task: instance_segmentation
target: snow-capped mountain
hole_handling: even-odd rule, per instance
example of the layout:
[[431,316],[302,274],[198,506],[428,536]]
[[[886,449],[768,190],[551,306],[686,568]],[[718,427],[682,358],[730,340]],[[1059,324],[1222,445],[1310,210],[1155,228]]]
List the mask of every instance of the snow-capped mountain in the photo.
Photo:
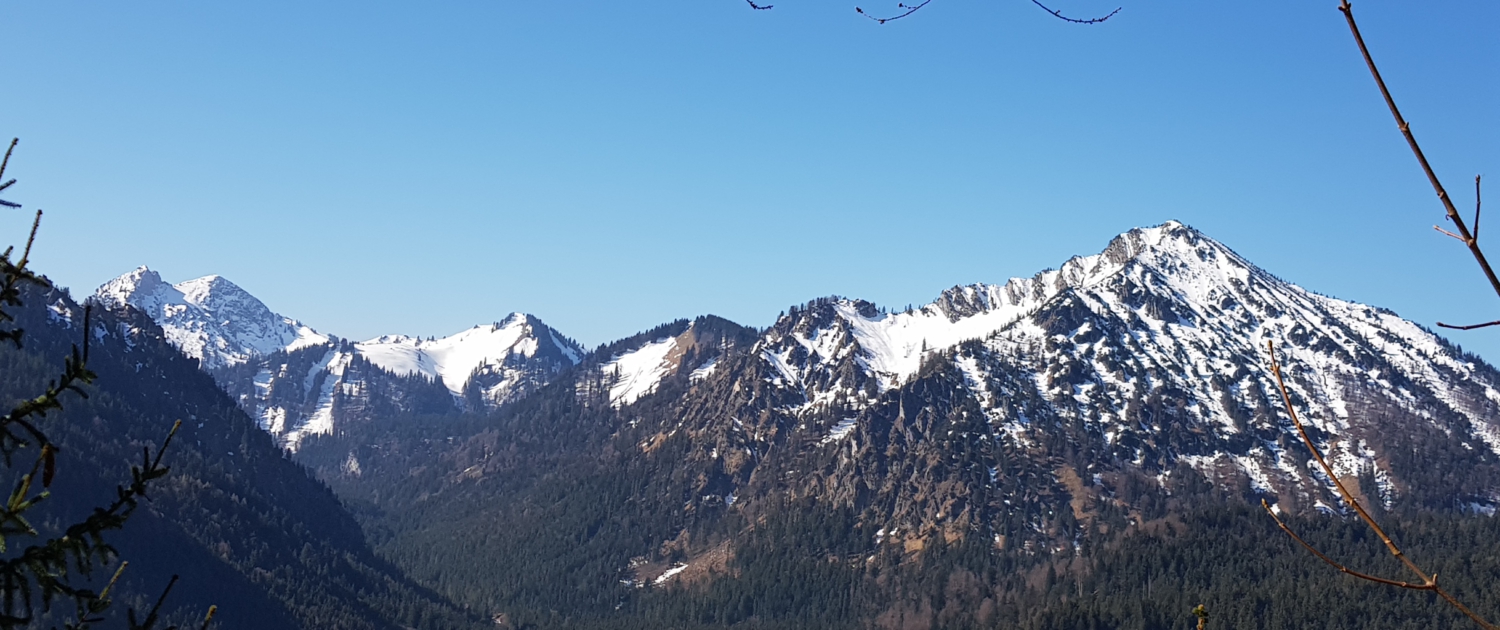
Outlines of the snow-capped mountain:
[[172,344],[210,370],[241,364],[255,357],[329,343],[330,339],[295,320],[274,313],[259,300],[225,278],[213,275],[174,284],[165,283],[157,272],[142,266],[102,285],[94,295],[105,306],[116,308],[127,304],[144,312],[163,329]]
[[140,310],[162,327],[168,341],[201,364],[268,431],[294,450],[307,436],[332,433],[343,423],[366,418],[375,413],[411,412],[448,413],[463,408],[481,409],[501,405],[546,383],[553,375],[579,362],[585,351],[579,345],[531,316],[515,312],[503,320],[438,339],[388,335],[358,343],[319,333],[295,320],[274,313],[252,295],[220,276],[209,276],[172,285],[144,266],[100,286],[95,298],[113,309],[127,304]]
[[[676,322],[588,353],[532,317],[519,315],[442,339],[392,337],[291,348],[215,370],[219,382],[288,446],[359,420],[406,412],[435,413],[515,401],[538,392],[559,397],[549,409],[569,408],[563,400],[607,407],[621,423],[610,430],[648,459],[670,453],[689,510],[756,505],[758,501],[787,495],[848,504],[893,542],[982,531],[1009,541],[1053,545],[1082,523],[1124,525],[1150,511],[1135,503],[1145,487],[1170,494],[1197,483],[1297,506],[1340,510],[1288,420],[1266,366],[1266,342],[1275,342],[1296,404],[1338,471],[1374,503],[1460,504],[1487,511],[1500,501],[1500,373],[1429,331],[1382,309],[1319,295],[1277,278],[1189,226],[1173,222],[1120,234],[1100,254],[1070,259],[1059,268],[1001,284],[954,287],[923,307],[892,313],[860,300],[824,298],[793,308],[766,331],[751,330],[713,318]],[[1463,476],[1434,472],[1433,460],[1463,469]],[[1048,521],[1064,506],[1077,513],[1067,524]],[[543,386],[569,372],[564,393]],[[592,415],[583,433],[607,427]],[[492,465],[455,457],[467,469]]]
[[527,363],[539,358],[562,366],[579,363],[584,352],[577,344],[567,340],[535,318],[519,313],[513,313],[503,321],[475,327],[441,339],[423,339],[398,335],[380,337],[356,344],[356,350],[372,363],[385,370],[400,375],[420,374],[439,381],[457,396],[463,396],[472,383],[482,398],[494,404],[514,397],[528,373]]
[[753,342],[753,330],[714,316],[704,316],[691,321],[679,320],[603,347],[592,354],[591,378],[580,383],[579,396],[587,398],[595,388],[609,406],[618,409],[632,404],[644,396],[656,393],[664,379],[685,374],[689,383],[695,383],[712,374],[722,356]]
[[[711,318],[675,322],[605,346],[495,414],[432,439],[430,433],[395,423],[362,425],[304,449],[301,460],[342,492],[398,513],[411,504],[389,503],[389,487],[417,488],[426,518],[451,524],[443,534],[463,536],[477,566],[550,566],[547,559],[493,541],[556,537],[578,553],[559,580],[575,580],[574,567],[615,557],[618,575],[603,571],[600,584],[695,591],[736,571],[725,559],[794,546],[819,566],[848,566],[865,576],[920,564],[925,549],[972,558],[989,550],[1034,567],[1021,589],[1083,566],[1139,531],[1147,541],[1181,535],[1187,518],[1266,499],[1284,513],[1305,515],[1345,510],[1288,419],[1267,365],[1266,342],[1275,342],[1294,404],[1343,482],[1372,509],[1493,512],[1500,503],[1500,372],[1425,329],[1386,310],[1320,295],[1280,279],[1194,229],[1171,222],[1118,235],[1101,251],[1028,278],[948,289],[924,307],[891,313],[864,301],[831,297],[796,306],[763,331]],[[630,538],[598,536],[600,519],[632,525]],[[1270,521],[1228,527],[1268,528]]]
[[[997,285],[956,286],[925,307],[888,313],[864,301],[827,297],[793,309],[740,353],[682,366],[666,360],[673,342],[664,336],[610,360],[622,377],[612,401],[627,418],[667,379],[691,370],[691,390],[671,390],[673,413],[657,421],[632,420],[643,457],[659,452],[661,436],[687,435],[678,478],[698,480],[683,492],[693,510],[783,496],[811,497],[863,510],[892,543],[917,544],[927,536],[987,532],[1000,540],[1067,539],[1113,510],[1122,528],[1143,512],[1129,500],[1147,486],[1173,494],[1192,482],[1271,499],[1291,508],[1343,509],[1293,429],[1267,368],[1267,342],[1274,342],[1298,411],[1339,474],[1376,506],[1403,501],[1491,510],[1500,499],[1500,372],[1427,330],[1383,309],[1323,296],[1283,281],[1190,227],[1171,222],[1120,235],[1100,254],[1070,259],[1061,268]],[[1066,524],[1052,522],[1058,508],[1076,512]]]
[[272,354],[250,362],[240,368],[214,372],[223,387],[268,430],[294,451],[310,435],[329,434],[350,423],[398,413],[450,414],[464,408],[481,410],[507,403],[547,383],[554,376],[577,363],[583,354],[581,348],[532,316],[516,313],[499,322],[478,326],[445,338],[425,339],[403,336],[384,336],[363,342],[338,341],[327,345]]

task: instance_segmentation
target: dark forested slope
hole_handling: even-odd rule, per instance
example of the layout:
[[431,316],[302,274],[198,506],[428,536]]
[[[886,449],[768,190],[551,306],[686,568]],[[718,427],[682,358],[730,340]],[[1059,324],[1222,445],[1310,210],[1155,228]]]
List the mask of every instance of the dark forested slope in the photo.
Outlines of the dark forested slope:
[[[115,484],[125,481],[143,446],[159,444],[176,420],[184,422],[165,458],[172,472],[152,488],[150,498],[122,530],[108,538],[131,563],[122,580],[121,597],[140,606],[156,596],[174,573],[184,577],[168,600],[175,619],[199,618],[211,603],[220,606],[215,628],[467,628],[474,620],[412,582],[371,552],[359,527],[330,490],[293,461],[190,360],[165,342],[155,324],[134,310],[103,312],[94,312],[89,365],[99,375],[87,398],[66,399],[64,412],[50,414],[41,426],[62,447],[46,525],[55,528],[112,499]],[[71,345],[82,341],[84,313],[63,291],[27,294],[16,325],[26,330],[25,349],[0,348],[0,395],[9,400],[33,394],[56,374]]]

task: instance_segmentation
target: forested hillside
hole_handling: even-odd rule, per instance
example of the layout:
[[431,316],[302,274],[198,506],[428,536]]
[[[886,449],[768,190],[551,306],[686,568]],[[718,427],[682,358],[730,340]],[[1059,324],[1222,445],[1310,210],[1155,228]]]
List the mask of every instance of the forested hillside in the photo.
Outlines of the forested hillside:
[[[211,603],[219,606],[216,628],[454,628],[474,626],[477,621],[412,581],[370,550],[358,525],[326,486],[315,480],[246,415],[189,359],[166,343],[158,326],[139,312],[94,309],[89,365],[99,376],[87,399],[74,397],[45,419],[44,429],[61,446],[46,525],[55,528],[112,499],[115,485],[129,480],[129,466],[139,461],[141,446],[159,444],[176,419],[184,422],[164,460],[172,468],[123,530],[107,538],[130,563],[117,590],[123,603],[145,611],[175,573],[183,576],[167,600],[172,619],[182,623],[200,619]],[[0,349],[5,378],[0,392],[8,400],[35,392],[56,374],[71,345],[83,341],[83,309],[61,291],[26,294],[16,322],[26,333],[24,350]]]

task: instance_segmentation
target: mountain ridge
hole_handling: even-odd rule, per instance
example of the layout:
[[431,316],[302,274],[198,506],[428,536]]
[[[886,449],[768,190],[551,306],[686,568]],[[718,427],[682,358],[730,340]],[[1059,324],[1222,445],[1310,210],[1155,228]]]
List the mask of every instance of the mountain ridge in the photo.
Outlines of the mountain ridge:
[[[581,360],[584,348],[530,315],[514,313],[488,327],[480,325],[441,339],[388,335],[357,343],[317,332],[296,320],[273,312],[264,303],[222,276],[212,275],[173,284],[165,283],[158,273],[143,265],[100,286],[93,296],[106,307],[117,308],[127,304],[142,311],[162,328],[169,342],[203,366],[265,429],[294,451],[307,435],[331,433],[341,423],[359,421],[360,410],[372,404],[363,383],[373,378],[396,390],[426,390],[423,379],[439,382],[449,390],[453,407],[489,408],[524,394],[550,375]],[[400,407],[404,398],[418,397],[430,404],[430,391],[375,392],[380,401]]]

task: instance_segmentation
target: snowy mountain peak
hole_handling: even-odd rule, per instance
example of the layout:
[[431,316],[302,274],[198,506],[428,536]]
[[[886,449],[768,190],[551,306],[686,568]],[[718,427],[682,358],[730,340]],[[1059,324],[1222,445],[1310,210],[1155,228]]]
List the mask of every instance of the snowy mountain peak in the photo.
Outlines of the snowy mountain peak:
[[228,313],[260,319],[269,319],[275,316],[265,304],[238,286],[221,276],[211,275],[175,284],[174,288],[182,293],[186,301],[195,304],[209,312]]
[[1085,287],[1117,273],[1133,262],[1150,266],[1178,268],[1184,264],[1164,262],[1214,259],[1225,253],[1240,268],[1249,269],[1254,267],[1226,248],[1192,228],[1176,221],[1169,221],[1158,226],[1133,229],[1114,238],[1100,254],[1072,257],[1056,269],[1045,270],[1029,278],[1013,278],[1003,285],[981,284],[954,287],[945,291],[932,304],[922,308],[935,310],[954,322],[992,311],[1014,311],[1032,308],[1066,290]]
[[150,314],[159,313],[162,306],[184,302],[185,298],[182,293],[162,280],[159,274],[144,265],[107,282],[96,290],[95,296],[104,306],[117,308],[129,303]]
[[[1316,479],[1286,448],[1296,441],[1265,368],[1266,342],[1275,342],[1291,393],[1306,421],[1316,429],[1339,475],[1374,473],[1386,501],[1396,490],[1384,480],[1410,473],[1390,464],[1400,445],[1389,429],[1397,417],[1407,435],[1441,434],[1478,463],[1500,458],[1500,372],[1455,348],[1429,330],[1382,309],[1315,294],[1264,271],[1220,243],[1179,222],[1119,234],[1098,254],[1071,258],[1058,268],[998,285],[980,284],[950,288],[931,304],[903,312],[883,312],[861,301],[829,297],[792,310],[768,331],[757,346],[762,367],[756,377],[781,391],[778,407],[800,418],[847,418],[881,400],[871,393],[899,389],[935,374],[957,374],[997,430],[1023,443],[1043,429],[1031,424],[1040,412],[1084,420],[1102,439],[1101,452],[1159,474],[1180,462],[1209,476],[1236,475],[1257,491],[1281,494]],[[1499,485],[1477,496],[1488,502],[1500,501]]]
[[[909,311],[884,313],[868,302],[838,298],[817,300],[800,310],[795,309],[773,328],[766,344],[768,360],[786,382],[804,383],[810,374],[852,360],[865,372],[878,380],[881,390],[894,387],[916,375],[925,358],[972,340],[981,340],[1003,333],[1015,335],[1017,324],[1064,294],[1086,292],[1129,275],[1133,293],[1115,298],[1128,303],[1149,302],[1152,313],[1173,312],[1172,303],[1183,301],[1193,304],[1220,302],[1256,277],[1261,284],[1303,292],[1265,273],[1218,242],[1175,220],[1157,226],[1133,229],[1116,237],[1098,254],[1071,257],[1058,268],[1045,270],[1029,278],[1013,278],[1004,284],[978,284],[949,288],[930,304]],[[838,387],[854,392],[863,385],[846,382]]]
[[163,328],[170,342],[188,355],[198,359],[209,369],[241,364],[251,358],[275,352],[328,343],[330,339],[294,320],[275,314],[259,300],[233,283],[219,276],[208,276],[171,285],[162,280],[157,272],[142,266],[102,285],[94,294],[104,305],[117,308],[127,304],[142,311]]
[[[493,323],[482,324],[443,338],[386,335],[355,344],[317,332],[293,319],[277,314],[250,293],[221,275],[210,275],[170,285],[156,272],[143,265],[100,286],[95,295],[105,305],[117,308],[129,305],[142,311],[162,328],[168,341],[187,355],[198,359],[262,426],[294,450],[307,435],[328,433],[347,416],[363,414],[373,399],[400,408],[436,403],[437,409],[482,408],[499,405],[540,387],[564,369],[580,363],[587,351],[534,316],[516,311]],[[249,363],[254,369],[224,370]]]
[[558,334],[535,317],[522,313],[513,313],[500,321],[476,326],[443,338],[421,338],[398,335],[388,335],[355,344],[357,351],[372,363],[389,372],[400,375],[421,374],[441,382],[454,394],[462,397],[474,378],[484,374],[489,382],[482,396],[493,403],[508,399],[513,388],[529,372],[520,367],[534,359],[553,365],[548,372],[578,363],[585,352],[581,347]]

